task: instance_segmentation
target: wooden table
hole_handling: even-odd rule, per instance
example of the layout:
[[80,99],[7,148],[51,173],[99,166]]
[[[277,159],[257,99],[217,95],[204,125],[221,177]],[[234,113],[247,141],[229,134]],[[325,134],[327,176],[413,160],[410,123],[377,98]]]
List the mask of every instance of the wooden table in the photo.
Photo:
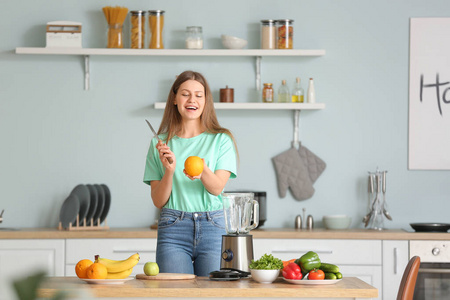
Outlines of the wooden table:
[[147,298],[213,298],[217,299],[242,298],[288,298],[315,299],[319,298],[334,299],[378,298],[378,290],[372,286],[357,278],[353,277],[343,278],[341,282],[330,285],[297,285],[288,283],[281,278],[270,284],[264,284],[258,283],[251,279],[242,279],[238,281],[212,281],[207,277],[201,277],[191,280],[167,280],[163,281],[134,279],[121,284],[114,285],[96,284],[89,284],[75,277],[50,277],[41,286],[38,293],[40,298],[50,298],[59,290],[65,290],[74,293],[84,291],[97,298],[124,298],[128,299]]

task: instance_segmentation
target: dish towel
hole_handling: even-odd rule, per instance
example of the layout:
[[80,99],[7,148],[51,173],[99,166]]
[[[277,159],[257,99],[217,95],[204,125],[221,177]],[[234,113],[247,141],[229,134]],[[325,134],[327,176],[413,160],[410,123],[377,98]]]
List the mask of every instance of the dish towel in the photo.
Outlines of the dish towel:
[[299,150],[293,147],[286,151],[272,158],[275,168],[277,174],[279,194],[281,198],[285,198],[288,187],[290,189],[292,194],[296,200],[305,200],[311,198],[315,191],[313,184],[323,172],[326,166],[325,162],[318,157],[306,147],[300,145]]

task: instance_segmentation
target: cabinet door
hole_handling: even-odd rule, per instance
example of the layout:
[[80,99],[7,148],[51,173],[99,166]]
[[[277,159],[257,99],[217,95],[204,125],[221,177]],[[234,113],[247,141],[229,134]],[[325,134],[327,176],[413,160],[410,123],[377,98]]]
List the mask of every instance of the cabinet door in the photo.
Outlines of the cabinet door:
[[64,259],[65,255],[64,246],[64,240],[37,240],[31,239],[29,240],[2,240],[0,244],[0,299],[15,299],[17,298],[12,286],[12,281],[17,279],[26,277],[39,271],[46,271],[48,276],[64,276]]
[[121,239],[68,239],[66,243],[66,261],[65,276],[76,276],[75,270],[75,266],[78,261],[82,259],[89,259],[93,261],[96,254],[106,258],[117,260],[123,260],[136,253],[140,253],[140,261],[133,269],[132,276],[143,272],[143,267],[146,262],[152,261],[156,261],[156,239],[140,239],[125,238]]
[[400,240],[384,240],[383,243],[383,299],[396,299],[400,282],[409,259],[409,248],[408,241]]

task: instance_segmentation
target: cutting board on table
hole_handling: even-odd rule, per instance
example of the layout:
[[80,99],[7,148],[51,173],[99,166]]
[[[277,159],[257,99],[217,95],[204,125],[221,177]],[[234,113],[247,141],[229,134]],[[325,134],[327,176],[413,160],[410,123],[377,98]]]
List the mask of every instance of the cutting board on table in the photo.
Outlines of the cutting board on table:
[[136,279],[150,280],[178,280],[195,279],[197,275],[192,274],[178,273],[158,273],[160,274],[154,276],[150,276],[143,274],[138,274],[136,275]]

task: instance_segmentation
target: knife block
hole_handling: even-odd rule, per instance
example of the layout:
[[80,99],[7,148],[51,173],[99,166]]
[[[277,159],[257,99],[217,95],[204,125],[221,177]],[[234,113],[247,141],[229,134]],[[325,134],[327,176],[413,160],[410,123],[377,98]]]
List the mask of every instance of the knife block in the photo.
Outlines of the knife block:
[[64,228],[63,229],[61,221],[60,223],[59,221],[58,230],[79,231],[100,230],[109,230],[110,228],[107,224],[107,219],[105,218],[103,227],[100,223],[100,218],[97,219],[97,224],[99,225],[93,225],[94,221],[94,219],[90,219],[90,226],[86,225],[87,221],[85,218],[81,222],[83,225],[80,224],[79,215],[77,215],[76,222],[75,226],[71,224],[70,223],[68,228]]

